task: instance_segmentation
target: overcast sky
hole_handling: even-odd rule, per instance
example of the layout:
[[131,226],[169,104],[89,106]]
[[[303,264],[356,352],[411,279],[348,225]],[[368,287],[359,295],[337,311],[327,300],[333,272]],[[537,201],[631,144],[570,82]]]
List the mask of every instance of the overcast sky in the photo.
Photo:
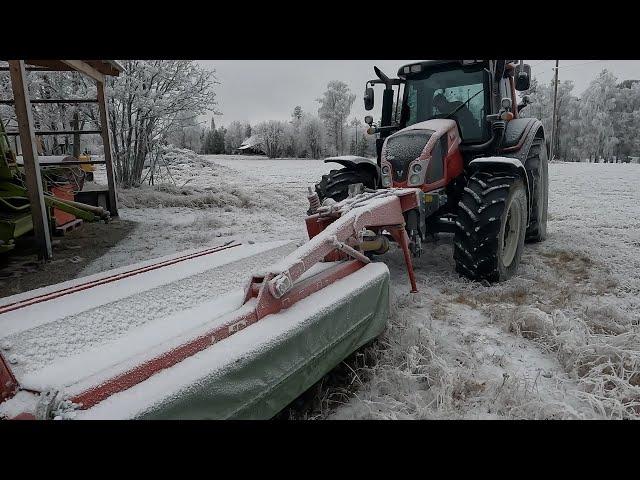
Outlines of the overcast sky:
[[[364,111],[362,97],[366,81],[375,77],[373,65],[379,66],[390,78],[396,76],[398,68],[413,60],[298,60],[208,60],[198,62],[207,68],[215,69],[218,80],[222,83],[217,87],[218,110],[224,115],[216,116],[216,125],[227,125],[235,120],[248,121],[252,124],[268,119],[289,120],[294,107],[299,104],[305,112],[317,113],[319,105],[315,100],[321,96],[330,80],[344,80],[357,96],[350,115],[362,119],[368,113],[373,113],[375,119],[379,120],[382,87],[376,88],[376,107],[373,112]],[[559,80],[573,80],[575,84],[574,94],[580,95],[597,73],[606,68],[615,74],[620,81],[627,79],[640,79],[640,60],[560,60]],[[533,75],[546,84],[553,76],[554,60],[524,60],[532,66]]]

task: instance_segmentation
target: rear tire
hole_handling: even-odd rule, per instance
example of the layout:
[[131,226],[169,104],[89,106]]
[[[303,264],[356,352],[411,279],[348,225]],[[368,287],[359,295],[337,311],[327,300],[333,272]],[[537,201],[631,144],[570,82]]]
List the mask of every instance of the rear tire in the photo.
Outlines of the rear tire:
[[327,174],[322,176],[322,180],[314,186],[321,202],[327,198],[331,198],[337,202],[345,199],[348,195],[348,188],[350,184],[362,183],[365,187],[375,189],[376,187],[376,174],[372,169],[361,168],[357,169],[344,168],[337,170],[332,170]]
[[547,233],[548,189],[548,157],[543,138],[536,138],[530,148],[525,165],[531,188],[532,199],[531,220],[527,231],[526,240],[530,242],[540,242],[546,239]]
[[524,183],[521,178],[510,173],[499,173],[477,172],[469,178],[458,206],[457,229],[454,240],[454,257],[457,273],[473,280],[484,280],[495,282],[507,280],[515,274],[519,265],[525,238],[527,222],[527,197]]

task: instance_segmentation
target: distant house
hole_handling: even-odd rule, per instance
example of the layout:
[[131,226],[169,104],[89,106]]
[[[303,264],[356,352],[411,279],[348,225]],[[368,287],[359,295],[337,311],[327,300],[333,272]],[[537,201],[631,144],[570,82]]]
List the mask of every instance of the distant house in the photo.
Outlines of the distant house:
[[237,150],[237,153],[241,154],[250,155],[264,155],[265,153],[262,146],[261,141],[258,135],[252,135],[244,141],[241,145]]
[[636,156],[629,156],[628,158],[630,162],[630,163],[634,163],[639,164],[640,162],[640,157]]

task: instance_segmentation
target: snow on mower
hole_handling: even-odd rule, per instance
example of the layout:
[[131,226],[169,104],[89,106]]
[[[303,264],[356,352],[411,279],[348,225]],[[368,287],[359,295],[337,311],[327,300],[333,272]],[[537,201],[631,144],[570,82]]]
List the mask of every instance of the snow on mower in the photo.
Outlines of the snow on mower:
[[[6,298],[0,302],[0,415],[9,418],[271,418],[350,354],[382,333],[389,314],[389,272],[383,256],[395,244],[403,253],[411,292],[418,293],[412,259],[426,254],[427,237],[442,233],[454,233],[456,271],[474,280],[503,281],[516,273],[525,240],[542,241],[546,233],[547,189],[547,159],[543,128],[539,120],[517,118],[522,105],[515,105],[515,91],[529,88],[529,66],[503,60],[427,61],[402,67],[394,80],[376,68],[377,79],[367,85],[385,84],[380,126],[368,116],[369,132],[377,135],[377,161],[361,157],[333,157],[326,160],[344,166],[327,174],[310,192],[306,223],[309,241],[300,246],[285,242],[257,244],[232,243],[123,268]],[[392,123],[393,87],[404,88],[399,121]],[[366,87],[365,108],[373,108],[373,88]]]

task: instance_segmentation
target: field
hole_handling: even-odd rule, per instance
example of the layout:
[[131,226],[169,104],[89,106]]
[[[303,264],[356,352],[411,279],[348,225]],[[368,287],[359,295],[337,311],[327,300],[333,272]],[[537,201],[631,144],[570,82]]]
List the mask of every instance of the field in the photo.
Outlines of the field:
[[[392,313],[386,333],[365,352],[373,361],[361,362],[350,360],[345,367],[353,370],[347,382],[326,382],[314,390],[313,407],[299,409],[290,415],[305,418],[388,418],[395,419],[456,418],[637,418],[640,414],[640,188],[640,165],[560,163],[550,165],[549,237],[544,243],[526,246],[518,275],[509,281],[493,286],[466,281],[454,272],[451,238],[443,234],[437,242],[425,246],[427,253],[415,261],[419,294],[411,295],[400,252],[395,249],[384,257],[392,272]],[[301,242],[306,239],[303,217],[307,208],[306,189],[332,167],[319,161],[230,156],[202,156],[198,160],[171,166],[167,184],[120,191],[121,218],[137,224],[127,237],[80,272],[85,275],[184,250],[235,239],[254,242],[289,239]]]

